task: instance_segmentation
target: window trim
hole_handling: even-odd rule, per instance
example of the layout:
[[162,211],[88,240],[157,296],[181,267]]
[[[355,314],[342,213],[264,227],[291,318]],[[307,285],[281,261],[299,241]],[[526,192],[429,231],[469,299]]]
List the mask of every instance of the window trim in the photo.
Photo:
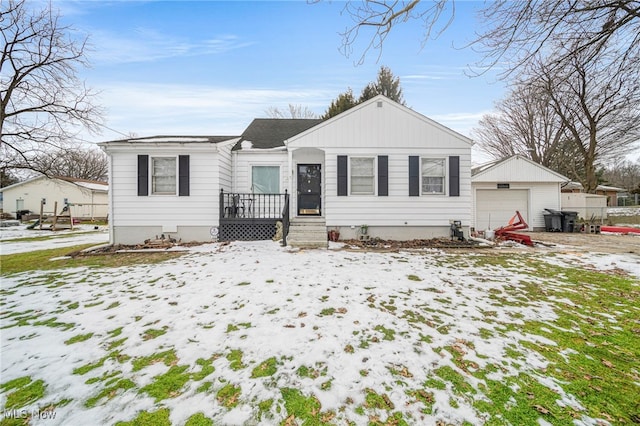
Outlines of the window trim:
[[[377,156],[373,155],[360,155],[356,156],[349,156],[348,173],[348,183],[349,195],[362,196],[369,196],[377,194]],[[354,174],[352,167],[352,159],[367,159],[371,160],[373,168],[372,169],[371,184],[372,182],[372,192],[353,192],[352,187],[352,178]]]
[[278,186],[279,192],[283,186],[282,171],[282,164],[276,163],[249,163],[249,167],[250,171],[248,178],[248,191],[254,194],[253,175],[253,167],[278,167]]
[[[420,175],[419,173],[420,179],[420,195],[431,195],[435,196],[440,195],[447,195],[448,169],[448,164],[447,157],[420,157]],[[428,192],[424,191],[424,186],[423,177],[440,177],[438,176],[423,176],[423,164],[424,160],[440,160],[443,166],[442,185],[442,192]]]
[[[149,195],[154,196],[178,196],[179,184],[179,160],[177,155],[154,155],[156,156],[149,155]],[[173,193],[167,192],[158,192],[154,191],[154,182],[155,178],[154,167],[154,158],[169,158],[174,160],[174,189]]]

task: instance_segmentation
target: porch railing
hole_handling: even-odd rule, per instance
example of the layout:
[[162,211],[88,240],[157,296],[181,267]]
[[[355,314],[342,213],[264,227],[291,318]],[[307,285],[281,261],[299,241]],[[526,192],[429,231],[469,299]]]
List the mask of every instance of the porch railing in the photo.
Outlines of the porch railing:
[[255,240],[272,238],[276,231],[276,222],[282,221],[283,245],[285,245],[289,227],[289,195],[287,191],[282,194],[239,193],[225,192],[221,188],[219,203],[220,231],[220,238],[224,240]]
[[283,230],[282,228],[283,235],[282,242],[282,246],[287,246],[287,237],[288,235],[290,222],[289,217],[289,195],[286,189],[285,191],[285,204],[284,208],[282,212],[282,220]]
[[234,193],[228,193],[221,189],[219,206],[220,210],[220,218],[251,219],[282,219],[282,215],[286,205],[288,205],[289,198],[287,192],[283,194]]

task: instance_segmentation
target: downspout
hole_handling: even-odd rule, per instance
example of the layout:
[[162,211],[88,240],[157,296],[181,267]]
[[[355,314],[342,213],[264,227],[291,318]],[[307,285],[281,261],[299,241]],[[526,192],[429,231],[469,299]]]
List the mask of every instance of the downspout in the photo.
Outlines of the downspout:
[[107,217],[109,229],[109,242],[112,246],[114,243],[114,217],[113,210],[114,206],[113,175],[113,156],[108,151],[105,147],[101,147],[108,155],[109,159],[108,176],[108,217]]

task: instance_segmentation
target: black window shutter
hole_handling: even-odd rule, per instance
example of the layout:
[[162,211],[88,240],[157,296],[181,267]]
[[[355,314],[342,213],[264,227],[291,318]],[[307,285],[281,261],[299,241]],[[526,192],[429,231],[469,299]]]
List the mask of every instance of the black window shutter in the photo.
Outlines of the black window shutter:
[[388,196],[388,156],[378,156],[378,196]]
[[179,170],[178,172],[179,176],[178,183],[179,191],[178,196],[190,196],[190,159],[189,155],[179,155]]
[[419,156],[409,156],[409,196],[419,196],[420,192],[420,177]]
[[138,155],[137,163],[137,190],[138,196],[148,196],[149,182],[149,155]]
[[337,186],[337,196],[347,196],[348,181],[347,176],[348,178],[347,171],[347,156],[338,155],[337,158],[337,175],[338,179]]
[[449,196],[460,196],[460,156],[450,156],[449,159]]

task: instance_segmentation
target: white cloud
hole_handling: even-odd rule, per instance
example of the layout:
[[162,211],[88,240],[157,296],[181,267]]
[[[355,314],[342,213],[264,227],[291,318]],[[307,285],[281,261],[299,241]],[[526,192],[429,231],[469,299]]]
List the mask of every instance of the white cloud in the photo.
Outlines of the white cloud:
[[[133,132],[140,136],[167,134],[192,135],[239,135],[253,118],[265,117],[267,107],[274,106],[285,109],[289,103],[303,105],[318,113],[323,113],[334,94],[329,90],[311,89],[298,90],[294,89],[239,88],[229,88],[195,85],[176,85],[127,83],[115,85],[103,86],[100,101],[107,110],[106,125],[126,134]],[[122,138],[122,135],[106,131],[102,136],[83,138],[94,141]]]
[[242,40],[237,36],[229,34],[224,34],[209,38],[195,41],[164,34],[150,28],[137,28],[134,35],[121,35],[103,31],[93,31],[90,40],[94,50],[90,58],[97,63],[107,63],[112,64],[142,62],[148,62],[163,59],[179,57],[209,55],[218,54],[250,46],[252,42]]

